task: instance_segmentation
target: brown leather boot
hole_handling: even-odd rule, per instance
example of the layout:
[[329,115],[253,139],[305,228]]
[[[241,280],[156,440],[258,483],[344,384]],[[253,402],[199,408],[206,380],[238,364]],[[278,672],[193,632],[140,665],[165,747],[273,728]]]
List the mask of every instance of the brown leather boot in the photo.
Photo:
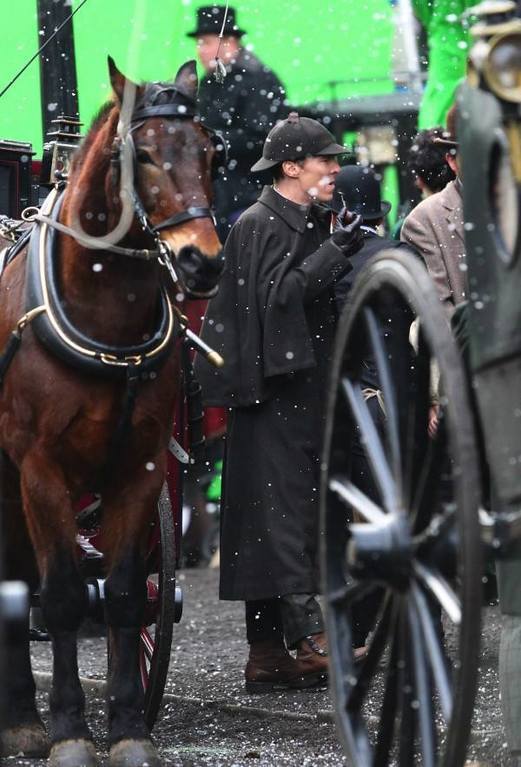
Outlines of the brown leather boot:
[[251,693],[258,693],[289,689],[301,689],[311,687],[323,683],[323,675],[312,668],[302,664],[290,655],[281,640],[266,640],[250,644],[249,658],[245,670],[246,690]]
[[326,636],[323,632],[305,637],[297,644],[297,654],[296,659],[302,673],[322,675],[323,680],[327,678],[329,668],[328,649]]

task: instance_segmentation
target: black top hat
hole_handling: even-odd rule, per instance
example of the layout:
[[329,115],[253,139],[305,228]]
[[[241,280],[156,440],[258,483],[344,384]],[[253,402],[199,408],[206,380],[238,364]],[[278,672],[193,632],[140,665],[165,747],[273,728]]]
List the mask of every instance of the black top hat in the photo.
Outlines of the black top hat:
[[296,160],[311,156],[343,154],[347,151],[345,147],[336,143],[334,136],[319,122],[311,118],[301,117],[295,112],[290,112],[288,118],[276,124],[270,131],[264,143],[262,158],[251,167],[251,172],[260,172],[276,166],[287,160]]
[[338,213],[345,205],[349,211],[360,214],[364,221],[380,219],[387,215],[391,208],[391,203],[381,200],[380,184],[371,168],[352,165],[343,167],[337,175],[335,181],[335,190],[331,206]]
[[[190,37],[199,37],[205,35],[219,35],[223,26],[226,10],[226,6],[222,5],[210,5],[201,7],[197,9],[197,20],[196,29],[186,34]],[[234,8],[228,7],[223,33],[224,36],[233,36],[240,37],[247,32],[237,27]]]

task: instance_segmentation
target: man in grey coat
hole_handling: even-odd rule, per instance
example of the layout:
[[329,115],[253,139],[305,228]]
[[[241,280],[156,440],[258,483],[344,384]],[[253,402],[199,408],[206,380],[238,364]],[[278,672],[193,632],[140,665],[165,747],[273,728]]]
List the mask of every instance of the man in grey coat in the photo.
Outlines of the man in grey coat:
[[[331,211],[315,203],[331,201],[334,179],[339,170],[336,155],[345,151],[318,121],[292,114],[270,131],[255,170],[272,170],[274,185],[264,189],[258,201],[245,212],[231,230],[224,249],[226,267],[217,296],[210,301],[201,336],[225,358],[224,368],[213,371],[201,361],[196,366],[206,404],[230,407],[223,477],[220,598],[246,602],[246,632],[250,650],[245,673],[247,689],[252,692],[312,686],[323,682],[328,670],[327,648],[321,611],[315,596],[320,587],[317,564],[319,460],[325,383],[336,320],[333,285],[350,267],[349,258],[361,245],[360,219],[343,223],[333,232]],[[295,659],[287,650],[296,649]]]
[[467,272],[465,248],[462,192],[462,183],[457,151],[458,145],[455,136],[455,112],[454,107],[449,113],[447,121],[447,138],[436,139],[435,143],[447,147],[446,162],[456,175],[456,179],[449,182],[443,190],[428,197],[412,210],[405,220],[401,232],[401,240],[411,246],[422,256],[449,317],[454,313],[455,306],[466,299]]

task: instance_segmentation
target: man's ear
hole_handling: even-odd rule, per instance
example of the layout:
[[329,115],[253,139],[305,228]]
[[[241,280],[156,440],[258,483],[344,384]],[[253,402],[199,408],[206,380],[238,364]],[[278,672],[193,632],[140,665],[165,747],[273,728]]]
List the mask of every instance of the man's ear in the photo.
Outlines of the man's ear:
[[296,178],[300,175],[301,167],[296,161],[289,160],[282,163],[282,168],[285,175],[291,178]]
[[120,104],[122,104],[125,85],[127,81],[133,85],[137,89],[138,86],[128,79],[120,72],[111,56],[107,57],[111,86]]

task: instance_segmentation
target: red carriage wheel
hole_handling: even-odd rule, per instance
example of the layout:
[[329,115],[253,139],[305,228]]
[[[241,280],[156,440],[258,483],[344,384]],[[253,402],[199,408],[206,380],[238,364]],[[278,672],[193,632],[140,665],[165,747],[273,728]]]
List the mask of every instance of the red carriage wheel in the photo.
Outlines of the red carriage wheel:
[[147,608],[146,625],[142,627],[140,635],[140,668],[142,682],[145,694],[144,715],[148,728],[153,729],[163,697],[169,666],[174,623],[176,619],[176,604],[175,600],[176,588],[175,571],[176,563],[175,526],[173,512],[166,482],[162,489],[157,508],[158,537],[156,546],[150,557],[152,566],[157,564],[157,572],[150,572],[147,581]]

